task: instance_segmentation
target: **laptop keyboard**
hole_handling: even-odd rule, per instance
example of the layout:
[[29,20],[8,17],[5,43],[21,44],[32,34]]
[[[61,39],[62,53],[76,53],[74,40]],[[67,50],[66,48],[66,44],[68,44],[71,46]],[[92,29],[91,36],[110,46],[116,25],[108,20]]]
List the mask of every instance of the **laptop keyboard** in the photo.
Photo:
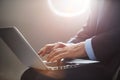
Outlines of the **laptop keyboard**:
[[69,60],[70,59],[59,62],[55,62],[53,63],[47,62],[45,60],[45,64],[46,64],[48,69],[51,70],[61,70],[66,69],[75,68],[85,64],[98,63],[100,61],[87,60],[81,59],[77,59]]
[[65,63],[59,62],[61,63],[54,62],[56,63],[45,62],[49,70],[62,70],[66,69],[75,68],[79,66],[76,64],[69,63]]
[[48,70],[62,70],[66,69],[75,68],[79,66],[77,65],[66,65],[62,66],[53,66],[55,67],[48,66]]

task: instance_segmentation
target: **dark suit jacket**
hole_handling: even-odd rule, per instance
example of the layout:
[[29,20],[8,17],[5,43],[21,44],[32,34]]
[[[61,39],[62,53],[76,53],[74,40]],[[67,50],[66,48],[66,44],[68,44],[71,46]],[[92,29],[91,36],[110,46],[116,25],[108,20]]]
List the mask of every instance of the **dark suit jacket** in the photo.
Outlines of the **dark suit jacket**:
[[71,42],[74,43],[78,43],[82,41],[84,41],[89,38],[92,38],[93,37],[92,41],[92,45],[95,55],[97,59],[98,60],[102,62],[103,64],[107,66],[109,70],[110,70],[114,73],[115,72],[117,68],[120,63],[120,1],[116,0],[106,0],[104,6],[103,12],[102,13],[102,17],[98,24],[97,25],[98,16],[98,12],[99,6],[96,6],[100,3],[98,2],[99,3],[94,2],[95,4],[93,6],[92,12],[90,17],[88,21],[88,23],[85,27],[84,25],[83,31],[81,31],[75,36]]

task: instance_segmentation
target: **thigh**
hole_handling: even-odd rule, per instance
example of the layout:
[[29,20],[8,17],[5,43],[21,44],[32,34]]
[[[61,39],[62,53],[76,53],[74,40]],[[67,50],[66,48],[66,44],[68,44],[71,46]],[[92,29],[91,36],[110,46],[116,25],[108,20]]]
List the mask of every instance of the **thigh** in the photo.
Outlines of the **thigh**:
[[[98,64],[88,64],[86,65],[81,65],[81,66],[77,68],[69,69],[61,71],[42,71],[44,72],[42,75],[41,71],[38,71],[31,68],[25,71],[22,76],[21,79],[22,80],[112,80],[112,78],[108,75],[107,70],[106,70],[104,65]],[[52,77],[46,74],[51,74],[55,77]],[[58,75],[62,75],[62,77],[60,76]]]
[[[38,70],[31,68],[27,69],[23,74],[22,73],[21,80],[58,80],[47,75],[45,74],[48,74],[46,71],[44,71],[40,70],[42,71]],[[46,72],[46,73],[43,74],[42,72]]]
[[112,80],[112,75],[109,75],[112,73],[109,73],[109,72],[104,65],[100,64],[88,64],[86,65],[82,65],[78,68],[71,69],[69,70],[65,70],[66,75],[66,79],[64,80]]

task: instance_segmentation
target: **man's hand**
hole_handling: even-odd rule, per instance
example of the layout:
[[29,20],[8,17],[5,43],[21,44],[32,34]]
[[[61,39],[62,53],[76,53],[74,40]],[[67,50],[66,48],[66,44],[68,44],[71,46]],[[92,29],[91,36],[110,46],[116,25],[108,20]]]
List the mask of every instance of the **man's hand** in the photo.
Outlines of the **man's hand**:
[[44,55],[48,54],[55,49],[60,48],[61,48],[65,47],[65,43],[59,42],[51,44],[49,44],[45,45],[43,48],[42,47],[38,53],[38,55],[44,56]]
[[48,54],[47,61],[52,62],[59,61],[63,58],[68,58],[72,59],[82,57],[86,57],[87,56],[84,45],[84,42],[79,43],[75,44],[66,44],[61,42],[57,42],[59,43],[49,44],[47,45],[40,50],[39,55],[45,56],[43,55]]
[[65,44],[65,47],[60,48],[56,48],[50,52],[47,58],[47,61],[52,62],[59,61],[63,58],[70,58],[71,59],[78,58],[82,57],[80,58],[88,56],[87,55],[85,49],[84,42],[80,42],[82,43],[74,44]]

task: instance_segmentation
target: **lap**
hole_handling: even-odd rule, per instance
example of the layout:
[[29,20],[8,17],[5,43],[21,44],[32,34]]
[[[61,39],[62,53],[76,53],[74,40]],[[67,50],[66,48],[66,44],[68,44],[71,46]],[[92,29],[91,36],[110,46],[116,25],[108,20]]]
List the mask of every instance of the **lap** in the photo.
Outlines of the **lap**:
[[24,72],[21,78],[21,80],[112,80],[109,75],[109,74],[106,69],[104,65],[98,64],[85,64],[87,65],[82,65],[78,68],[69,69],[65,70],[55,71],[47,71],[37,70],[30,68]]

